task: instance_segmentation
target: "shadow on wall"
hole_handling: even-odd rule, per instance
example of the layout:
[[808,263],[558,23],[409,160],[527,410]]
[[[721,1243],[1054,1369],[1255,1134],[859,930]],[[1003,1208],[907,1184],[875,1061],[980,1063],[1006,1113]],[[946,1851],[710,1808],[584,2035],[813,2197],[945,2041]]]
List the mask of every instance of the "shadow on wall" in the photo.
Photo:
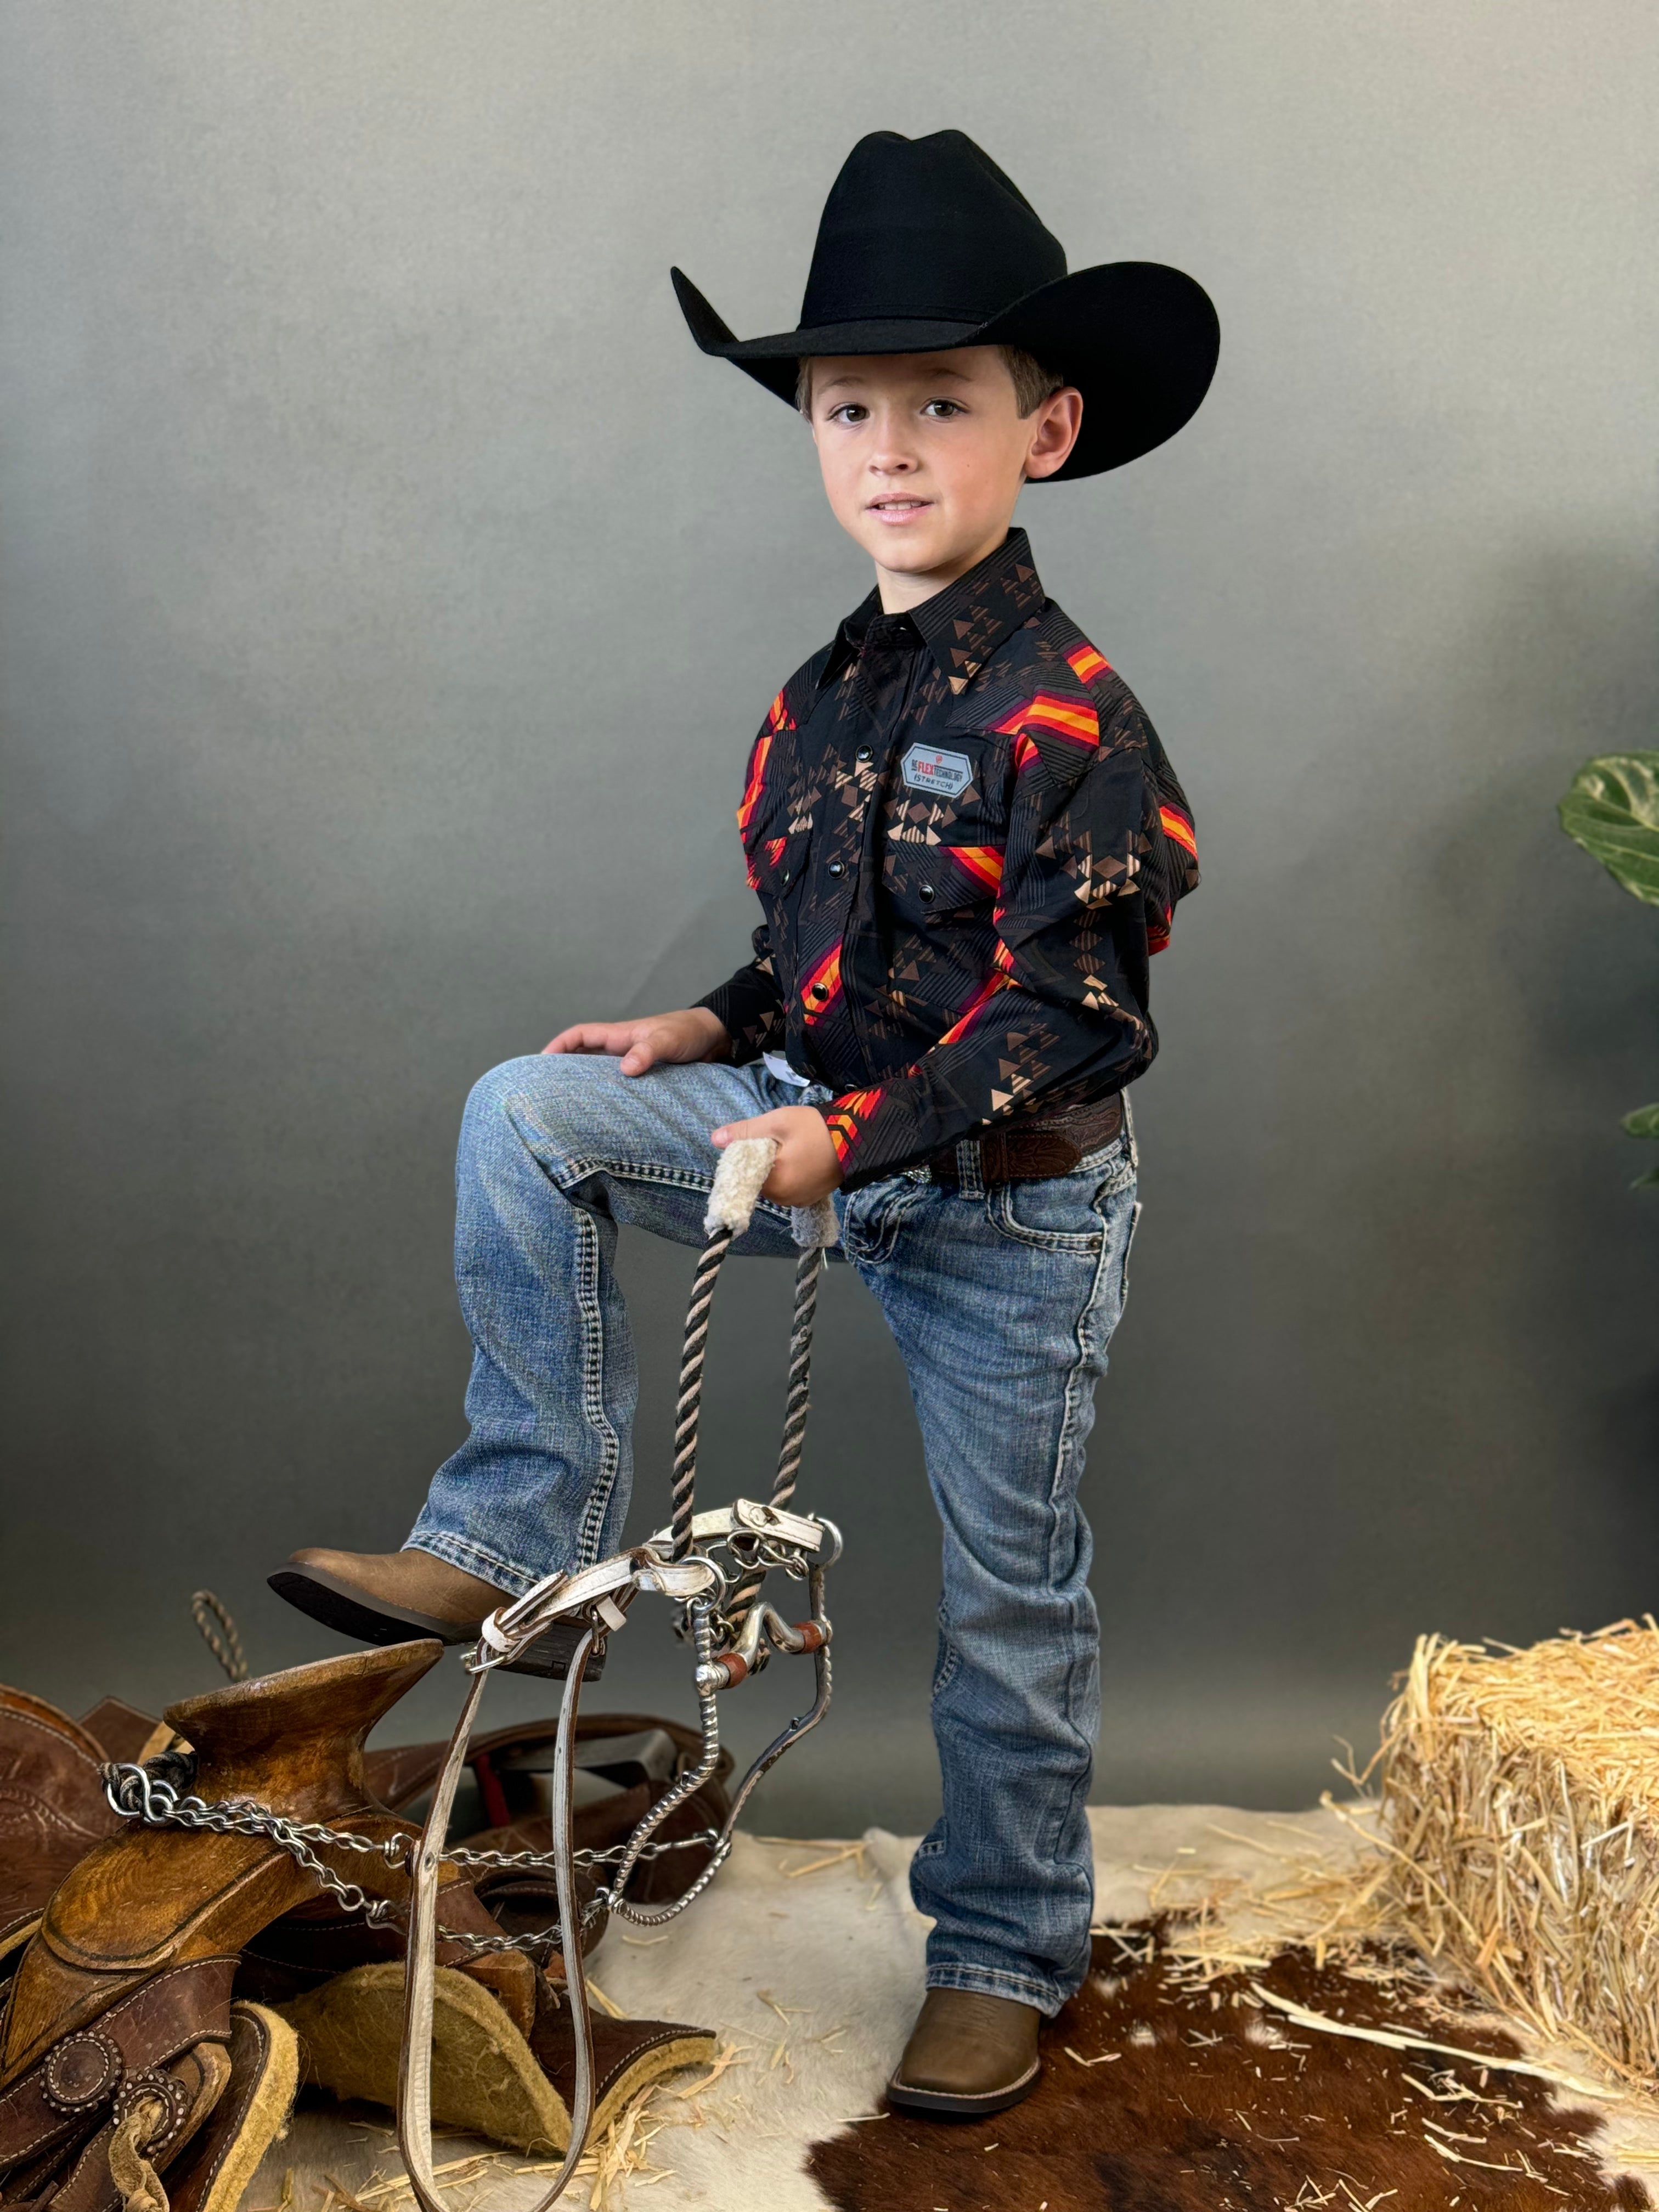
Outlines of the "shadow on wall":
[[[1099,1796],[1217,1796],[1193,1730],[1152,1736],[1176,1681],[1203,1708],[1205,1740],[1231,1711],[1243,1741],[1277,1710],[1271,1773],[1321,1785],[1332,1733],[1373,1744],[1390,1676],[1424,1630],[1522,1641],[1655,1606],[1657,1211],[1628,1184],[1644,1159],[1617,1128],[1619,1113],[1659,1088],[1659,999],[1653,991],[1651,922],[1560,834],[1555,802],[1586,753],[1649,742],[1659,723],[1652,578],[1635,562],[1565,545],[1490,564],[1416,654],[1382,662],[1340,703],[1348,744],[1325,749],[1317,832],[1295,858],[1272,946],[1240,942],[1240,920],[1271,930],[1272,901],[1218,852],[1198,957],[1169,976],[1169,1050],[1145,1087],[1147,1220],[1091,1457],[1109,1686]],[[1279,1724],[1302,1716],[1304,1765]]]
[[[1518,564],[1475,668],[1486,714],[1500,717],[1485,787],[1449,820],[1431,879],[1428,940],[1469,946],[1485,1003],[1450,1002],[1454,1018],[1428,1044],[1420,1080],[1431,1138],[1410,1168],[1424,1179],[1422,1214],[1436,1224],[1420,1351],[1435,1363],[1439,1401],[1455,1407],[1462,1358],[1501,1360],[1509,1376],[1516,1428],[1542,1422],[1555,1473],[1562,1552],[1504,1510],[1501,1465],[1489,1468],[1495,1550],[1513,1549],[1540,1575],[1539,1629],[1559,1626],[1547,1595],[1555,1579],[1575,1583],[1576,1499],[1592,1493],[1626,1602],[1641,1607],[1659,1599],[1636,1562],[1652,1559],[1659,1534],[1659,1490],[1650,1480],[1659,1396],[1655,1262],[1659,1255],[1659,1209],[1628,1187],[1643,1162],[1616,1128],[1620,1101],[1645,1095],[1659,1069],[1659,1018],[1650,921],[1565,838],[1555,803],[1585,753],[1652,741],[1659,728],[1659,611],[1652,573],[1597,551],[1559,550]],[[1466,694],[1454,681],[1442,693],[1453,721]],[[1466,1435],[1468,1464],[1480,1468],[1481,1437]]]
[[[1362,976],[1328,1037],[1328,1167],[1322,1212],[1367,1227],[1363,1237],[1334,1237],[1304,1291],[1309,1340],[1344,1342],[1372,1369],[1375,1398],[1404,1462],[1399,1484],[1376,1503],[1403,1554],[1440,1539],[1400,1584],[1418,1599],[1416,1627],[1529,1638],[1568,1622],[1595,1627],[1609,1591],[1620,1609],[1659,1602],[1645,1567],[1659,1542],[1659,1488],[1651,1480],[1659,1388],[1655,1274],[1659,1211],[1627,1187],[1642,1161],[1622,1152],[1615,1121],[1623,1103],[1659,1086],[1659,1010],[1646,918],[1561,835],[1554,805],[1585,754],[1652,740],[1659,727],[1659,633],[1652,574],[1611,554],[1565,548],[1533,556],[1501,574],[1485,626],[1419,671],[1413,727],[1397,732],[1441,830],[1389,880],[1368,882],[1380,966],[1413,976],[1405,1008],[1388,1004],[1399,985]],[[1343,1123],[1376,1125],[1364,1093],[1391,1098],[1382,1142],[1344,1145]],[[1379,761],[1375,800],[1357,796],[1356,821],[1381,819],[1388,763]],[[1457,1498],[1417,1488],[1428,1470]],[[1363,1573],[1363,1540],[1346,1564]]]

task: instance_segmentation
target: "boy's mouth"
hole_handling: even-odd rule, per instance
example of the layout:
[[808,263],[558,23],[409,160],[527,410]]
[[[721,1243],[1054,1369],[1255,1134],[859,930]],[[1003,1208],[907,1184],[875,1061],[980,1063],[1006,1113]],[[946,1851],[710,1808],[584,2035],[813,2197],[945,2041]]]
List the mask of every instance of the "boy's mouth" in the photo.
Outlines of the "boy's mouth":
[[889,525],[902,525],[911,521],[932,507],[932,501],[911,495],[890,495],[867,503],[866,511]]

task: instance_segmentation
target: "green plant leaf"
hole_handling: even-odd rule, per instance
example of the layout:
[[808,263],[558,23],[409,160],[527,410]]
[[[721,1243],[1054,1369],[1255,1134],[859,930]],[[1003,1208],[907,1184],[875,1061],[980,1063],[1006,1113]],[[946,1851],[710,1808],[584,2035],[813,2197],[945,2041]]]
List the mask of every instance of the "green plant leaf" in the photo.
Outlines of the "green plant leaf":
[[1632,895],[1648,903],[1659,904],[1659,750],[1595,757],[1583,764],[1558,810],[1563,828]]
[[1634,1189],[1659,1187],[1659,1167],[1646,1171],[1633,1182],[1631,1188]]
[[1622,1127],[1632,1136],[1643,1139],[1659,1139],[1659,1103],[1635,1110],[1623,1117]]

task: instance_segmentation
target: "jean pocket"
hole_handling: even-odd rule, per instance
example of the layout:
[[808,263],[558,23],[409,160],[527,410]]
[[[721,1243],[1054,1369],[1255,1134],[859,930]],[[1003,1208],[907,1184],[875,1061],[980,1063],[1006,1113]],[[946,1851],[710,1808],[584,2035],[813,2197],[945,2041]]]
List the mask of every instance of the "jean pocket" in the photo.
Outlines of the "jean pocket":
[[1114,1196],[1137,1180],[1137,1164],[1130,1135],[1127,1127],[1107,1144],[1085,1157],[1073,1172],[1075,1178],[1092,1178],[1097,1202]]
[[1091,1172],[1026,1182],[998,1184],[987,1192],[987,1218],[1000,1235],[1028,1248],[1085,1258],[1097,1258],[1104,1245],[1105,1225],[1098,1208],[1101,1187],[1099,1176]]
[[842,1248],[849,1261],[872,1263],[889,1258],[903,1221],[921,1204],[939,1195],[938,1187],[904,1173],[866,1186],[846,1197],[841,1212]]
[[1136,1231],[1139,1226],[1143,1208],[1141,1203],[1138,1199],[1133,1206],[1128,1230],[1124,1244],[1120,1274],[1120,1308],[1126,1303],[1129,1286],[1129,1260]]

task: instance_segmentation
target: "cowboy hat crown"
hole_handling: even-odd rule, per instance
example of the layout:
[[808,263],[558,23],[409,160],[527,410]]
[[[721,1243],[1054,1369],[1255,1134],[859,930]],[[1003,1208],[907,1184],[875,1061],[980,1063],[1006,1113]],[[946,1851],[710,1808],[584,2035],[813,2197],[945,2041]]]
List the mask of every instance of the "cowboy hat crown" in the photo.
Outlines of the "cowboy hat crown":
[[1052,481],[1094,474],[1137,458],[1174,434],[1198,408],[1212,377],[1219,343],[1216,312],[1202,288],[1182,272],[1158,263],[1117,262],[1067,273],[1065,251],[1007,175],[963,132],[946,130],[915,141],[888,131],[869,134],[854,147],[832,186],[822,216],[796,330],[740,342],[678,267],[671,276],[693,338],[705,353],[726,359],[793,404],[800,361],[825,356],[937,351],[982,343],[1021,347],[1084,392],[1084,423],[1071,456]]

